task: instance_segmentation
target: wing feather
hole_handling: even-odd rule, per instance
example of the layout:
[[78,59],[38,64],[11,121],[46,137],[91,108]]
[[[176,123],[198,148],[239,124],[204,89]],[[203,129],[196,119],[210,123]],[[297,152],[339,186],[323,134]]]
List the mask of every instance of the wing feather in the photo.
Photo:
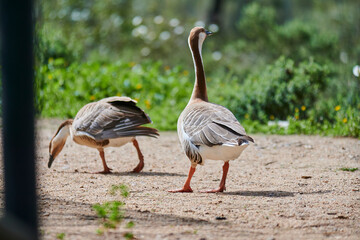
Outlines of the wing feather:
[[240,145],[245,141],[253,141],[253,139],[247,135],[244,129],[233,114],[229,110],[222,106],[206,102],[190,104],[184,113],[183,122],[183,128],[185,133],[187,134],[194,145],[203,145],[210,146],[227,144],[228,145]]
[[109,97],[96,102],[87,104],[79,111],[75,118],[73,125],[76,131],[82,131],[92,136],[95,140],[101,140],[129,136],[137,136],[141,135],[150,136],[157,136],[158,134],[156,129],[150,128],[139,128],[140,125],[151,123],[151,120],[147,114],[136,105],[136,101],[126,97]]

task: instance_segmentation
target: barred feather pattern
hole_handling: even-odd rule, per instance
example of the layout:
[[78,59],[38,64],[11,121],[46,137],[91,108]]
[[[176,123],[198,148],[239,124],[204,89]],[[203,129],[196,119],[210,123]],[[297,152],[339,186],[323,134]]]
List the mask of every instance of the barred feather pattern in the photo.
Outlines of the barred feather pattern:
[[210,147],[217,145],[239,146],[249,141],[254,142],[252,138],[247,135],[244,129],[230,110],[220,105],[202,101],[189,104],[180,115],[178,123],[178,132],[181,144],[186,154],[191,161],[192,162],[202,164],[202,159],[198,147],[202,145]]
[[109,97],[96,102],[90,103],[84,106],[77,114],[74,120],[73,125],[76,132],[83,132],[92,137],[97,141],[122,137],[137,136],[146,136],[155,137],[159,135],[157,129],[146,127],[141,127],[141,125],[151,123],[151,120],[147,114],[137,106],[135,101],[127,97]]

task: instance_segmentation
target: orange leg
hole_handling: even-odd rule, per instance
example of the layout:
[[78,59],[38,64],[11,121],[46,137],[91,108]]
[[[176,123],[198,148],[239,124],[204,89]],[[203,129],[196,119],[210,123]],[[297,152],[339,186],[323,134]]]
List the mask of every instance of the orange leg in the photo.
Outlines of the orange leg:
[[196,168],[191,166],[189,172],[188,177],[183,187],[183,188],[174,190],[170,190],[168,191],[174,193],[179,192],[193,192],[193,191],[190,186],[190,183],[193,175],[196,169]]
[[144,165],[144,158],[139,147],[139,145],[136,139],[134,137],[133,144],[135,148],[136,148],[139,160],[139,161],[138,165],[134,168],[132,172],[137,173],[138,173],[143,169]]
[[111,173],[111,171],[112,169],[107,166],[105,159],[104,150],[102,149],[98,149],[100,156],[101,157],[104,169],[103,171],[95,172],[97,173],[106,174]]
[[229,162],[225,162],[223,166],[223,175],[218,189],[210,190],[200,191],[202,192],[209,193],[224,192],[222,191],[226,190],[225,183],[226,183],[226,179],[229,167]]

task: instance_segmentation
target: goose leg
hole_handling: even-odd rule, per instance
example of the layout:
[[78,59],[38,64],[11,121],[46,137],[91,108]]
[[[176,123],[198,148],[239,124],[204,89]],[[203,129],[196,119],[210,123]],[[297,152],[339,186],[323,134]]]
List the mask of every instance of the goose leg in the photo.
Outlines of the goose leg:
[[138,165],[134,168],[132,172],[137,173],[138,173],[143,169],[144,165],[144,158],[139,147],[139,145],[136,139],[134,138],[132,142],[133,142],[134,147],[136,148],[139,160],[139,161]]
[[100,156],[101,157],[104,169],[105,170],[97,172],[95,173],[106,174],[111,173],[111,171],[112,169],[108,167],[105,160],[104,149],[100,148],[102,149],[98,149]]
[[226,179],[229,167],[229,162],[225,162],[223,166],[223,175],[218,189],[210,190],[200,191],[202,192],[209,193],[224,192],[222,191],[226,190],[225,183],[226,183]]
[[192,188],[191,190],[190,184],[192,177],[196,169],[196,167],[192,167],[191,165],[189,172],[188,177],[183,187],[184,188],[174,190],[170,190],[168,191],[174,193],[179,192],[193,192]]

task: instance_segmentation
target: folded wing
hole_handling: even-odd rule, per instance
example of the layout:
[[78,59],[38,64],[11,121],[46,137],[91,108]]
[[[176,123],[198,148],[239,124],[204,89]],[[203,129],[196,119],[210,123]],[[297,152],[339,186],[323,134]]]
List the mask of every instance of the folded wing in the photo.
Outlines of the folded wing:
[[184,132],[187,134],[194,145],[204,145],[208,146],[221,145],[240,145],[244,142],[253,141],[251,137],[247,136],[244,129],[233,114],[229,110],[222,106],[210,103],[199,105],[194,105],[194,107],[184,119]]
[[76,131],[86,132],[96,140],[100,140],[133,136],[147,136],[154,137],[158,136],[158,131],[153,128],[140,126],[146,124],[151,123],[149,116],[142,110],[136,106],[136,101],[126,97],[109,97],[96,102],[87,104],[79,111],[75,118],[73,125]]

